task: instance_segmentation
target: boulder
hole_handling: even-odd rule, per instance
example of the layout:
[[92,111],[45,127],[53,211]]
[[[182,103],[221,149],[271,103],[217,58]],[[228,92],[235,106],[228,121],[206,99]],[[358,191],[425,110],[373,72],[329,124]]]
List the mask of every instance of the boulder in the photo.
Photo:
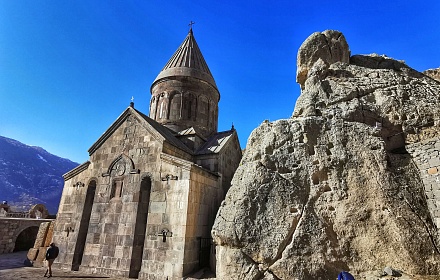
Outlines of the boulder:
[[335,279],[341,270],[357,273],[381,269],[385,266],[396,267],[412,274],[440,274],[440,260],[438,232],[434,219],[438,213],[434,195],[426,191],[434,189],[435,183],[424,184],[429,163],[436,164],[434,160],[417,165],[414,159],[424,152],[417,147],[430,140],[429,153],[440,152],[440,83],[396,60],[385,56],[374,55],[354,56],[348,59],[348,47],[342,34],[336,31],[312,34],[301,47],[298,54],[298,63],[307,74],[301,74],[302,90],[291,118],[271,122],[265,121],[250,134],[242,161],[234,176],[231,187],[217,214],[212,234],[217,247],[217,279]]

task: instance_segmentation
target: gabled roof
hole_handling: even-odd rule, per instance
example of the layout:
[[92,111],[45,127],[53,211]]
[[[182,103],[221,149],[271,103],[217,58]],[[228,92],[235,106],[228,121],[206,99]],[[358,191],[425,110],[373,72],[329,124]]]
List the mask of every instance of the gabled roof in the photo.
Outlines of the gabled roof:
[[189,33],[180,46],[170,59],[156,78],[152,84],[152,88],[155,83],[164,78],[175,76],[186,76],[196,78],[207,82],[217,89],[215,81],[201,52],[193,35],[192,29],[190,29]]
[[185,144],[180,141],[175,137],[175,133],[171,130],[152,119],[139,111],[135,109],[132,109],[135,111],[146,121],[157,131],[165,138],[165,140],[174,146],[188,153],[192,154],[192,152]]
[[[189,135],[196,135],[200,136],[196,129],[191,127],[176,134],[171,130],[145,115],[141,112],[129,106],[116,120],[88,150],[90,156],[114,133],[114,132],[126,119],[128,116],[133,115],[137,116],[140,121],[145,121],[152,129],[153,134],[179,149],[191,155],[197,155],[216,154],[221,152],[222,150],[233,136],[237,137],[236,134],[236,130],[233,128],[227,131],[219,132],[211,136],[207,140],[202,138],[205,142],[195,153],[181,141],[177,138],[180,136]],[[77,168],[84,168],[86,163]],[[67,172],[64,176],[70,176]]]
[[87,161],[83,163],[62,175],[65,181],[69,180],[70,179],[87,169],[90,164],[90,161]]
[[218,153],[225,147],[228,142],[228,140],[232,138],[235,133],[236,129],[232,129],[227,131],[219,132],[211,136],[206,143],[199,148],[196,152],[196,155],[200,155]]
[[143,120],[156,131],[156,136],[160,137],[172,145],[192,155],[192,151],[185,145],[175,137],[173,132],[169,129],[150,118],[139,111],[129,106],[116,120],[101,136],[88,150],[90,156],[108,139],[121,124],[125,121],[127,117],[133,114],[139,117],[140,120]]

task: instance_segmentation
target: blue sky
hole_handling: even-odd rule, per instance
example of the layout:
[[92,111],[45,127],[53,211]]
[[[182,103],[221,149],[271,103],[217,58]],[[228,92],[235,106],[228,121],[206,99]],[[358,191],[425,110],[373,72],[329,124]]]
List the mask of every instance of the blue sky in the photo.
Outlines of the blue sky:
[[408,65],[419,71],[440,67],[440,1],[383,1],[198,1],[121,1],[0,0],[0,135],[18,140],[26,144],[40,146],[52,153],[80,163],[88,160],[88,149],[126,108],[134,95],[136,108],[148,115],[150,95],[149,89],[152,82],[187,34],[189,21],[194,21],[194,35],[215,79],[221,94],[219,106],[219,130],[228,130],[233,122],[244,148],[250,132],[266,119],[271,121],[290,117],[300,90],[295,81],[297,51],[303,41],[314,32],[333,28],[344,33],[353,54],[385,54],[396,59],[405,60]]

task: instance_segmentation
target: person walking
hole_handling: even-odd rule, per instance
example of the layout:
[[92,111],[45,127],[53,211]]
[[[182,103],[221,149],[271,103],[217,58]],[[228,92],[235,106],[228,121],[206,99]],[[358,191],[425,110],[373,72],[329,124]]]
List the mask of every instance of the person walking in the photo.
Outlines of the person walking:
[[[45,259],[46,257],[48,267],[44,275],[44,277],[52,277],[52,270],[51,268],[53,263],[55,259],[58,256],[59,252],[59,248],[54,244],[56,243],[51,243],[49,248],[47,250],[46,255]],[[49,274],[49,275],[46,274],[50,273]]]

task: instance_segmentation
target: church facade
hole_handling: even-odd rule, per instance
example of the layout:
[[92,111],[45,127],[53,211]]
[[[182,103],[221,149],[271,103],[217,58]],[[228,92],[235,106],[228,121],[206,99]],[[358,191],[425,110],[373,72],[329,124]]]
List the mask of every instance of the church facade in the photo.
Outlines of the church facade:
[[241,159],[241,152],[236,129],[218,132],[218,103],[221,95],[191,31],[151,85],[151,96],[149,116],[135,109],[132,102],[115,121],[89,149],[89,160],[64,175],[65,182],[54,231],[53,241],[60,247],[60,254],[55,263],[60,268],[142,279],[180,279],[189,273],[215,261],[210,244],[210,232],[219,206],[229,188],[232,177]]

